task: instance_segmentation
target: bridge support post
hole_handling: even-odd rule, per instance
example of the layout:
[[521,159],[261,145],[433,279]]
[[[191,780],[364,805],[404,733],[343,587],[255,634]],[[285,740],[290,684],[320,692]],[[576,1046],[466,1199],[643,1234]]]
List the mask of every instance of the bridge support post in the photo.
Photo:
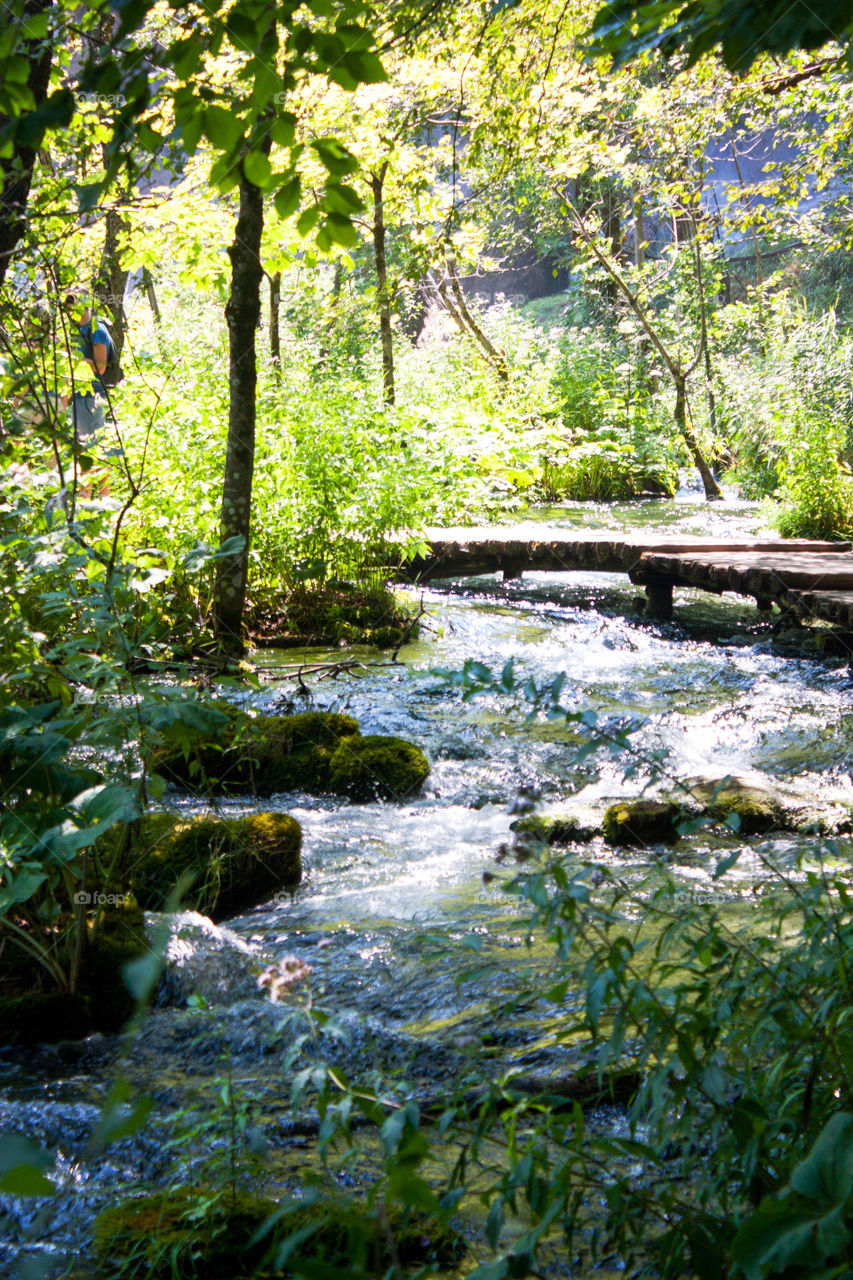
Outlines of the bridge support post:
[[647,617],[665,620],[673,617],[673,584],[671,580],[660,580],[653,582],[648,582],[645,586],[646,605],[645,613]]

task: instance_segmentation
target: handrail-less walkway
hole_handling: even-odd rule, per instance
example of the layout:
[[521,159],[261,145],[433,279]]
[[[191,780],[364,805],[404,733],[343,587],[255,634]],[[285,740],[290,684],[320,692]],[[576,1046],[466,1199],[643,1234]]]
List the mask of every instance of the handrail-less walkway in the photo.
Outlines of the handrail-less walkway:
[[408,563],[402,573],[410,580],[480,575],[502,571],[505,577],[516,577],[527,570],[619,572],[645,588],[648,614],[658,617],[671,616],[673,587],[689,586],[718,594],[726,590],[753,597],[760,609],[770,609],[772,602],[802,618],[818,618],[850,627],[853,623],[853,555],[850,543],[784,539],[683,537],[617,533],[600,531],[584,533],[533,523],[512,526],[430,529],[424,535],[432,550]]

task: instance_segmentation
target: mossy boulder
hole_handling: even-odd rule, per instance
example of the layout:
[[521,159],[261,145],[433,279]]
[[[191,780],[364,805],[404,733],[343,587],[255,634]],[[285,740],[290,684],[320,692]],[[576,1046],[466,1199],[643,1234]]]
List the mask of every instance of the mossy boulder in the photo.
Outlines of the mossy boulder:
[[425,755],[417,746],[397,737],[377,735],[352,735],[341,740],[331,758],[329,766],[329,784],[331,790],[358,801],[381,799],[404,800],[417,791],[430,772],[430,767]]
[[183,1280],[229,1280],[253,1274],[261,1262],[270,1242],[253,1243],[254,1234],[278,1207],[273,1201],[241,1191],[236,1196],[205,1194],[204,1189],[173,1188],[107,1208],[95,1219],[93,1234],[99,1274],[109,1278],[121,1274],[144,1275],[152,1280],[171,1280],[178,1273]]
[[520,837],[550,845],[564,845],[591,840],[602,833],[603,815],[589,807],[575,810],[537,812],[515,820],[510,828]]
[[610,805],[605,812],[603,822],[603,834],[608,843],[633,846],[675,842],[679,837],[678,825],[686,818],[685,806],[676,801],[648,798],[633,798]]
[[236,818],[210,817],[183,818],[172,814],[153,814],[143,819],[132,841],[131,861],[134,890],[141,905],[148,910],[162,911],[173,888],[180,878],[189,874],[194,878],[184,894],[184,905],[216,920],[227,918],[269,899],[278,889],[293,891],[301,880],[301,829],[297,821],[285,813],[269,812]]
[[[144,955],[148,949],[145,936],[143,912],[133,895],[115,895],[116,899],[84,916],[85,933],[77,989],[72,993],[49,985],[48,975],[30,954],[7,943],[0,969],[0,1041],[14,1044],[51,1043],[65,1039],[77,1039],[96,1031],[112,1032],[120,1029],[132,1013],[134,1001],[124,979],[124,966]],[[74,944],[71,916],[64,923],[61,918],[54,922],[57,930],[51,937],[62,937],[63,922],[69,950]]]
[[705,815],[717,822],[724,822],[734,813],[739,819],[738,832],[745,835],[765,833],[775,828],[791,827],[797,824],[786,815],[784,807],[776,794],[764,786],[736,777],[727,777],[720,780],[708,780],[694,781],[690,786],[691,797]]
[[338,713],[312,712],[295,715],[248,717],[217,703],[230,714],[229,723],[214,740],[199,736],[186,755],[180,748],[163,748],[154,755],[151,766],[168,780],[192,791],[210,790],[263,795],[288,790],[322,791],[328,789],[329,761],[342,739],[360,733],[355,718]]
[[[93,1235],[99,1275],[111,1277],[135,1267],[134,1274],[144,1274],[152,1280],[170,1280],[178,1272],[183,1280],[229,1280],[258,1273],[265,1256],[299,1232],[302,1238],[293,1255],[310,1262],[315,1273],[328,1266],[330,1275],[343,1268],[379,1277],[394,1263],[412,1267],[447,1265],[460,1260],[466,1249],[460,1237],[439,1219],[392,1205],[381,1215],[360,1204],[341,1199],[284,1205],[241,1190],[233,1198],[228,1190],[215,1194],[202,1187],[158,1192],[104,1210],[95,1220]],[[274,1213],[279,1220],[260,1242],[253,1239],[258,1230]],[[277,1275],[302,1274],[288,1268],[273,1272]],[[389,1250],[389,1239],[393,1241],[394,1256]]]
[[372,735],[362,738],[356,719],[339,713],[313,712],[287,716],[236,716],[230,708],[231,720],[215,741],[200,736],[186,753],[177,747],[162,747],[151,760],[152,767],[166,779],[193,792],[213,791],[240,794],[268,795],[284,791],[303,790],[315,793],[334,792],[356,800],[406,798],[429,774],[429,764],[420,749],[399,738]]

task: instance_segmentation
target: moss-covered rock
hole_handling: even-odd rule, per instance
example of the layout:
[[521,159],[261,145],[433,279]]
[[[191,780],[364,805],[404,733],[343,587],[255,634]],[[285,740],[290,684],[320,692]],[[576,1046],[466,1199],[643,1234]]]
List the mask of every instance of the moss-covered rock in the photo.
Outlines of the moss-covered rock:
[[[297,1233],[303,1234],[294,1255],[312,1261],[315,1271],[326,1265],[332,1274],[342,1267],[377,1277],[385,1274],[392,1262],[413,1266],[457,1262],[466,1249],[460,1237],[436,1217],[391,1206],[381,1215],[358,1204],[338,1199],[286,1206],[247,1192],[213,1194],[203,1188],[180,1188],[148,1195],[105,1210],[94,1221],[94,1240],[100,1275],[111,1277],[124,1269],[157,1280],[171,1280],[176,1273],[184,1280],[229,1280],[257,1273],[266,1253]],[[261,1242],[252,1242],[256,1231],[274,1213],[279,1219]],[[274,1274],[294,1274],[288,1269]],[[393,1239],[394,1257],[388,1246]]]
[[170,781],[195,792],[212,791],[266,795],[284,791],[334,792],[356,800],[404,798],[417,788],[429,774],[429,765],[421,749],[401,739],[375,735],[361,737],[357,723],[352,717],[335,713],[314,712],[288,716],[234,717],[215,743],[200,737],[187,754],[176,748],[164,748],[154,755],[152,767]]
[[162,748],[152,759],[152,767],[170,781],[194,791],[214,790],[242,794],[266,795],[289,790],[323,791],[328,789],[329,761],[342,738],[359,734],[358,724],[353,717],[335,713],[315,712],[286,716],[259,716],[251,718],[229,709],[232,717],[229,725],[214,742],[200,737],[186,755],[179,748]]
[[301,829],[297,821],[287,814],[271,812],[236,818],[204,817],[185,819],[172,814],[154,814],[143,819],[132,843],[130,859],[134,890],[143,908],[162,911],[174,886],[185,875],[194,877],[184,894],[184,905],[216,920],[226,918],[265,901],[281,888],[293,892],[301,878]]
[[589,808],[575,810],[543,812],[530,814],[516,820],[511,825],[511,829],[519,836],[550,845],[563,845],[591,840],[602,833],[603,816]]
[[605,812],[603,822],[603,833],[608,843],[624,845],[647,845],[675,842],[679,837],[678,826],[685,818],[685,806],[676,801],[645,798],[622,800],[609,806]]
[[153,1280],[171,1280],[177,1274],[184,1280],[228,1280],[253,1274],[268,1248],[268,1241],[252,1244],[256,1231],[277,1208],[275,1202],[240,1191],[236,1196],[205,1194],[204,1189],[179,1188],[155,1193],[108,1208],[95,1219],[93,1234],[99,1274],[109,1278],[119,1274],[145,1275]]
[[376,735],[354,735],[341,740],[330,760],[329,777],[330,790],[358,801],[381,799],[404,800],[419,788],[430,772],[430,767],[425,755],[419,748],[400,738]]
[[776,828],[797,825],[787,819],[784,808],[779,799],[773,792],[759,784],[735,777],[728,777],[721,780],[694,781],[690,786],[691,797],[706,816],[718,822],[723,822],[732,814],[736,814],[740,821],[738,831],[743,834],[760,834]]

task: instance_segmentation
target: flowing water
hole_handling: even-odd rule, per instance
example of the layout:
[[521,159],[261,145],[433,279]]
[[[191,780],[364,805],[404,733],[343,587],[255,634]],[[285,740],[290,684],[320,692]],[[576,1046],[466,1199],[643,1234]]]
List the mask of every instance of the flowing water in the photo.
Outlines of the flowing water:
[[[392,733],[422,744],[433,766],[421,796],[400,804],[349,805],[326,798],[282,794],[269,805],[290,811],[303,825],[304,880],[296,895],[258,908],[220,928],[187,916],[158,1006],[132,1040],[95,1036],[82,1043],[0,1054],[0,1128],[27,1134],[57,1153],[57,1178],[66,1190],[46,1217],[41,1202],[2,1201],[0,1275],[14,1275],[30,1261],[54,1263],[86,1244],[93,1214],[120,1195],[168,1176],[175,1158],[167,1143],[181,1131],[181,1112],[208,1115],[227,1046],[239,1085],[255,1102],[269,1147],[270,1177],[280,1187],[295,1187],[310,1150],[310,1125],[291,1112],[281,1058],[294,1032],[255,984],[258,970],[291,955],[310,966],[312,999],[333,1017],[313,1051],[357,1074],[375,1068],[408,1080],[419,1097],[430,1097],[478,1062],[493,1070],[565,1071],[567,1050],[527,989],[548,967],[545,944],[528,945],[525,911],[502,884],[512,873],[513,823],[535,795],[542,805],[636,794],[651,780],[745,775],[783,784],[815,805],[852,801],[853,692],[846,658],[822,658],[808,635],[779,636],[747,600],[679,591],[672,623],[645,623],[635,604],[636,589],[619,575],[530,574],[506,584],[495,578],[432,585],[422,596],[428,616],[421,635],[392,665],[363,650],[363,673],[315,685],[311,706],[354,713],[365,733]],[[498,672],[513,657],[517,675],[540,683],[566,672],[562,701],[571,710],[593,709],[608,732],[631,728],[636,768],[626,780],[623,758],[596,755],[577,765],[566,724],[527,719],[524,699],[487,695],[465,702],[434,669],[458,670],[470,658]],[[680,501],[567,507],[525,514],[550,523],[591,528],[740,535],[762,531],[754,508],[730,502],[709,507],[687,494]],[[132,1089],[155,1099],[152,1117],[142,1131],[96,1156],[87,1144],[120,1056]],[[288,673],[297,661],[331,656],[316,651],[263,655],[264,688],[247,699],[262,710],[302,706]],[[667,853],[672,869],[692,891],[706,891],[719,841],[699,833]],[[757,848],[780,855],[796,850],[800,836],[755,841],[727,883],[733,903],[748,890]],[[654,853],[610,849],[599,839],[575,851],[641,875]],[[182,1148],[203,1178],[209,1134]],[[191,990],[201,990],[212,1006],[205,1016],[179,1006]],[[247,805],[228,801],[223,812],[241,812]]]

